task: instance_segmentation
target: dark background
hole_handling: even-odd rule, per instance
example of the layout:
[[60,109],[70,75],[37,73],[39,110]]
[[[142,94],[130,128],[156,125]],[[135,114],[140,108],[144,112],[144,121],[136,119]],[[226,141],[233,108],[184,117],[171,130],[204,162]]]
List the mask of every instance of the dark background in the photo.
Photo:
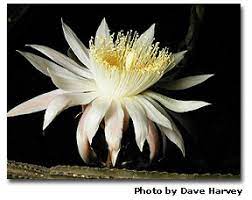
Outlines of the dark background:
[[[186,158],[182,157],[175,145],[169,142],[168,146],[167,158],[156,161],[146,169],[182,172],[203,172],[240,173],[240,143],[241,139],[240,114],[241,110],[240,99],[240,74],[241,70],[240,55],[240,5],[205,5],[205,14],[196,38],[192,55],[187,60],[186,66],[180,70],[180,75],[214,73],[214,77],[199,86],[170,95],[182,99],[204,100],[212,103],[212,105],[192,112],[173,115],[184,137],[186,150]],[[156,31],[155,36],[156,40],[161,42],[161,46],[171,46],[173,50],[178,50],[178,45],[185,37],[188,29],[191,10],[191,5],[12,5],[8,4],[8,11],[8,89],[8,110],[26,100],[55,88],[50,79],[42,74],[23,58],[15,50],[26,50],[25,44],[38,44],[47,45],[66,54],[68,46],[64,39],[59,18],[63,17],[64,21],[72,28],[83,42],[87,45],[90,37],[94,35],[101,20],[105,17],[112,31],[126,30],[133,29],[141,33],[147,29],[152,23],[156,22]],[[8,159],[18,161],[50,166],[59,164],[80,165],[85,165],[78,154],[75,136],[78,119],[73,118],[79,113],[80,108],[70,108],[56,118],[43,135],[42,129],[43,119],[43,112],[20,116],[8,119]],[[129,160],[138,158],[136,156],[132,158],[128,154],[140,155],[134,144],[128,145],[125,138],[123,142],[123,149],[119,161],[124,159]],[[129,165],[125,167],[133,168],[139,165]],[[98,133],[102,138],[102,131]]]

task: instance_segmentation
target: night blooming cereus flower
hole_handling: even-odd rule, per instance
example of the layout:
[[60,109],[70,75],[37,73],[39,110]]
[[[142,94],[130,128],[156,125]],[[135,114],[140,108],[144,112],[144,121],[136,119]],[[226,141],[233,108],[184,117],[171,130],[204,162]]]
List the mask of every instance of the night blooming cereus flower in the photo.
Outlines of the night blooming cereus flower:
[[[121,140],[129,122],[129,117],[133,121],[136,143],[142,152],[145,141],[147,141],[150,151],[150,161],[157,155],[159,148],[158,132],[156,126],[158,127],[163,137],[166,137],[179,147],[183,155],[185,155],[184,143],[181,134],[171,118],[165,110],[164,107],[175,112],[186,112],[198,109],[210,103],[199,101],[184,101],[173,99],[148,89],[158,82],[164,74],[176,66],[183,58],[186,51],[175,53],[170,53],[167,48],[159,49],[159,43],[154,43],[154,23],[149,29],[139,36],[137,32],[128,31],[127,33],[121,32],[111,35],[105,19],[103,19],[96,33],[95,38],[91,38],[89,45],[89,49],[83,45],[71,28],[62,21],[62,25],[65,38],[79,62],[48,47],[39,45],[26,45],[37,50],[52,60],[51,61],[31,53],[18,51],[22,55],[38,70],[49,77],[58,89],[38,96],[17,106],[8,112],[8,117],[38,112],[46,109],[44,120],[43,129],[47,127],[57,115],[67,108],[81,105],[84,109],[77,130],[77,142],[79,153],[83,160],[87,163],[96,156],[95,152],[91,146],[93,139],[101,123],[104,122],[105,139],[108,145],[109,155],[110,162],[115,165],[121,146]],[[196,75],[172,81],[163,81],[161,86],[168,90],[180,90],[189,88],[206,80],[213,75]]]

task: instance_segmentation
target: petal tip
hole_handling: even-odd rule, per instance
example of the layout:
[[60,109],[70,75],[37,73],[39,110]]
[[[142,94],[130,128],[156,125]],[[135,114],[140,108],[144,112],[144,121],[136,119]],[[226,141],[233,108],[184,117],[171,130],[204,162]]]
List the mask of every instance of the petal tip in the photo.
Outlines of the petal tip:
[[[203,101],[202,100],[198,106],[199,107],[195,109],[195,110],[208,106],[212,105],[212,103],[207,102]],[[197,102],[196,100],[195,102]],[[191,111],[193,111],[192,109]]]
[[44,121],[42,129],[44,132],[47,127],[48,125],[49,124]]
[[19,50],[14,50],[17,52],[21,54],[22,56],[23,54],[23,52]]
[[25,47],[29,47],[35,49],[39,47],[39,46],[42,47],[42,45],[32,44],[25,44]]
[[185,49],[187,50],[180,51],[176,53],[173,54],[178,56],[178,58],[181,58],[182,56],[182,59],[189,50]]
[[[198,76],[202,76],[205,77],[205,81],[206,80],[216,75],[214,74],[203,74]],[[197,75],[196,74],[196,76],[197,76]]]
[[106,19],[107,18],[103,17],[102,22],[106,23]]
[[101,21],[100,26],[107,26],[106,18],[104,16]]
[[61,22],[63,30],[65,30],[67,26],[64,22],[63,18],[61,16]]
[[25,44],[25,47],[35,48],[37,46],[34,44]]
[[11,109],[8,113],[7,111],[7,117],[14,117],[15,116],[13,112],[12,111]]
[[45,130],[48,126],[52,120],[49,121],[47,118],[46,114],[45,117],[43,124],[42,130],[45,131]]
[[181,151],[182,154],[185,159],[186,154],[185,153],[185,149],[184,142],[182,142],[182,146],[180,147],[178,146]]
[[186,156],[185,149],[183,148],[182,154],[185,159]]
[[18,50],[15,50],[15,51],[24,57],[26,57],[26,53],[22,51]]
[[188,52],[187,48],[186,50],[182,51],[181,52],[182,55],[184,55]]
[[211,106],[212,104],[213,103],[206,102],[202,102],[201,106],[197,109],[199,109],[207,106]]
[[114,150],[111,151],[111,159],[113,167],[116,165],[117,158],[119,153],[120,149],[116,151]]
[[143,141],[139,144],[139,148],[142,153],[143,151],[143,149],[145,141]]
[[24,113],[19,109],[17,108],[20,106],[17,106],[13,108],[7,112],[7,117],[13,117],[25,114],[26,113]]

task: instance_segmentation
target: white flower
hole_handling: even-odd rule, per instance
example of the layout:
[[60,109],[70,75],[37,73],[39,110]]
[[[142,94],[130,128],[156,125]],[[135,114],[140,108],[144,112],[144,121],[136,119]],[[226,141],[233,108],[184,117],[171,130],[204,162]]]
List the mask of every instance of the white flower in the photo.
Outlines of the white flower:
[[[105,126],[105,136],[109,149],[109,157],[114,166],[121,146],[121,140],[123,136],[123,131],[127,128],[130,117],[133,122],[135,133],[135,141],[142,152],[145,141],[147,140],[150,150],[150,161],[156,156],[159,148],[158,134],[156,126],[160,129],[161,133],[178,146],[185,156],[185,152],[183,138],[171,118],[163,107],[176,112],[186,112],[198,109],[209,104],[201,101],[183,101],[170,98],[148,89],[160,80],[165,73],[177,65],[183,58],[186,51],[172,54],[168,52],[167,48],[159,49],[159,43],[154,43],[154,24],[140,36],[135,32],[130,31],[126,33],[111,34],[105,19],[103,19],[96,33],[95,38],[91,38],[89,45],[89,49],[83,45],[74,32],[62,20],[62,25],[65,38],[74,53],[82,64],[80,64],[72,59],[48,47],[40,45],[26,45],[39,51],[52,60],[51,61],[31,53],[18,51],[22,55],[37,69],[44,74],[50,77],[52,81],[58,89],[49,92],[36,97],[19,105],[8,112],[9,117],[41,111],[46,109],[44,120],[43,129],[47,127],[58,114],[70,107],[80,105],[85,108],[78,125],[77,132],[77,142],[80,155],[85,162],[89,162],[91,158],[95,156],[94,150],[91,147],[92,141],[103,119]],[[196,75],[172,81],[167,81],[163,79],[159,86],[171,90],[180,90],[189,88],[206,80],[213,75]]]

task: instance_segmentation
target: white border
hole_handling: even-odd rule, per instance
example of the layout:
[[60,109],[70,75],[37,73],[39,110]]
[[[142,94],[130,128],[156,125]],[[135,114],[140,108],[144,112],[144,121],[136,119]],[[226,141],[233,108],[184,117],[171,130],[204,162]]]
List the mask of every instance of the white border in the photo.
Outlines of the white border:
[[[151,199],[155,198],[162,199],[200,199],[209,200],[220,199],[224,200],[237,198],[230,196],[184,196],[180,195],[173,197],[162,195],[150,195],[140,196],[134,195],[134,187],[142,186],[150,188],[154,187],[159,188],[166,186],[170,188],[178,188],[184,186],[192,188],[207,188],[208,186],[226,188],[243,188],[245,193],[238,199],[252,199],[252,193],[249,189],[252,183],[251,181],[252,173],[251,158],[252,134],[251,125],[252,97],[251,93],[252,69],[251,56],[252,52],[249,48],[252,44],[251,40],[252,34],[251,27],[252,15],[251,4],[247,0],[241,1],[236,0],[230,1],[219,1],[215,0],[207,1],[169,1],[165,0],[149,1],[138,1],[134,0],[120,1],[120,3],[208,3],[242,3],[242,38],[243,42],[242,47],[242,69],[243,100],[242,104],[243,108],[242,117],[243,132],[242,151],[242,162],[244,166],[242,170],[243,177],[241,182],[194,182],[172,182],[168,181],[164,182],[156,182],[152,181],[144,182],[109,182],[105,181],[61,182],[17,182],[11,182],[6,179],[7,135],[6,119],[7,79],[7,71],[6,73],[7,60],[7,3],[104,3],[104,1],[85,1],[81,0],[67,1],[27,1],[23,2],[14,0],[1,2],[0,7],[0,49],[1,47],[0,59],[1,79],[0,77],[1,97],[0,110],[1,114],[0,119],[1,132],[0,145],[0,179],[0,199],[34,199],[38,200],[53,199],[71,199],[75,198],[88,199],[121,199],[119,200],[128,199],[134,200],[141,199]],[[110,3],[118,3],[118,1],[110,1]],[[228,74],[228,66],[223,66],[227,68],[227,76]]]

